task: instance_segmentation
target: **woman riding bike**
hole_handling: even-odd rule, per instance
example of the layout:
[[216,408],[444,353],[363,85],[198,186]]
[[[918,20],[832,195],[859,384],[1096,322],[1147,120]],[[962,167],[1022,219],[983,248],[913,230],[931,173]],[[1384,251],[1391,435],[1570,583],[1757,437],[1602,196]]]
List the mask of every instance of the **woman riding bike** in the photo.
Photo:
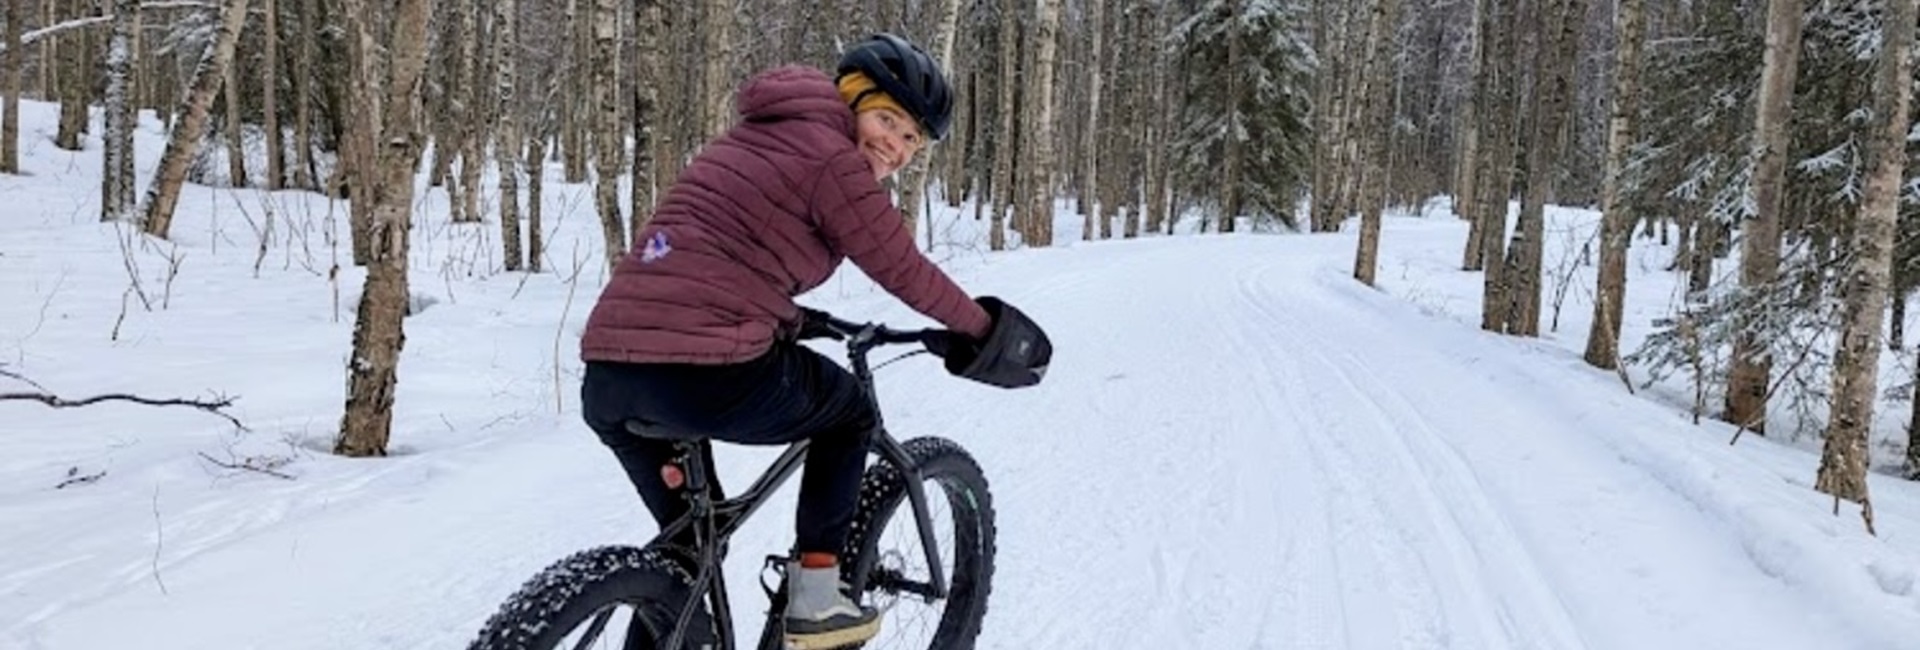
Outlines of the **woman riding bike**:
[[1051,351],[1037,325],[1015,309],[989,296],[974,300],[919,251],[880,181],[904,167],[929,141],[944,138],[951,118],[952,93],[936,63],[922,49],[894,35],[880,34],[847,48],[833,77],[809,67],[786,66],[760,74],[740,88],[735,99],[742,120],[707,145],[679,176],[597,300],[581,341],[583,418],[616,457],[658,523],[664,526],[685,514],[684,477],[672,443],[631,435],[624,424],[634,420],[735,443],[776,444],[811,439],[801,483],[784,624],[792,648],[829,648],[865,641],[878,633],[878,615],[841,592],[839,557],[848,537],[865,463],[867,434],[877,419],[858,382],[845,368],[795,342],[806,319],[792,298],[822,284],[845,258],[910,307],[951,329],[928,340],[954,374],[1009,387],[1039,380]]

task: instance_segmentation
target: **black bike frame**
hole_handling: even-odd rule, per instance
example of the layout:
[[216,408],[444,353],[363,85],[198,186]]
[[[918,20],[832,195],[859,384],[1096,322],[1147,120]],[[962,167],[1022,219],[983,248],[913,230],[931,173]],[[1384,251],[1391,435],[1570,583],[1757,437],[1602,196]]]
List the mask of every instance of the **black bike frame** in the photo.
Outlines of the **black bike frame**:
[[[690,597],[679,613],[664,647],[680,649],[689,625],[703,598],[710,603],[723,650],[735,649],[730,604],[721,567],[720,547],[803,465],[810,442],[803,440],[791,444],[748,489],[736,497],[713,503],[707,489],[709,480],[704,459],[695,458],[684,463],[688,499],[692,507],[687,514],[663,528],[648,545],[662,544],[691,527],[699,566]],[[938,599],[947,597],[948,588],[928,512],[922,474],[909,457],[904,446],[885,430],[866,353],[879,346],[894,343],[919,343],[923,333],[894,330],[871,324],[857,324],[816,313],[818,324],[828,328],[830,336],[847,340],[849,361],[875,413],[876,425],[869,433],[869,447],[902,473],[929,568],[928,596]],[[785,588],[783,582],[770,606],[759,649],[782,650],[782,635],[774,633],[784,613],[779,611]],[[684,452],[710,453],[710,443],[704,440],[676,441]],[[864,592],[870,567],[860,567],[851,584],[856,593]],[[610,611],[603,614],[594,627],[603,626]]]

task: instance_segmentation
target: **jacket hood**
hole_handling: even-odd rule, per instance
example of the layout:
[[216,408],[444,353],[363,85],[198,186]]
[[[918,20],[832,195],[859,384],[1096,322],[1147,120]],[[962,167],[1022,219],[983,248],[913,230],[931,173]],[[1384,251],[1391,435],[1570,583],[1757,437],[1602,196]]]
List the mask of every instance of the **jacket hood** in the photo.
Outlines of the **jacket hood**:
[[796,118],[825,122],[851,132],[853,124],[853,112],[841,99],[833,80],[816,68],[801,66],[786,66],[767,71],[751,79],[738,90],[735,99],[736,109],[741,116],[750,121],[773,121]]

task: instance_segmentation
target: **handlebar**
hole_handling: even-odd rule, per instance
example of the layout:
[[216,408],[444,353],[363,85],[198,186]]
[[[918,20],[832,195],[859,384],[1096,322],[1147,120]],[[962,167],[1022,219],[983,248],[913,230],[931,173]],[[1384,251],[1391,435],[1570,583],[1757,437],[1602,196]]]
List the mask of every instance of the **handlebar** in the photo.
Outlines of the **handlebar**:
[[925,342],[928,336],[941,331],[932,329],[912,330],[900,330],[873,323],[858,323],[842,319],[820,310],[802,307],[803,326],[799,335],[799,339],[828,338],[836,340],[854,340],[856,345],[917,344]]

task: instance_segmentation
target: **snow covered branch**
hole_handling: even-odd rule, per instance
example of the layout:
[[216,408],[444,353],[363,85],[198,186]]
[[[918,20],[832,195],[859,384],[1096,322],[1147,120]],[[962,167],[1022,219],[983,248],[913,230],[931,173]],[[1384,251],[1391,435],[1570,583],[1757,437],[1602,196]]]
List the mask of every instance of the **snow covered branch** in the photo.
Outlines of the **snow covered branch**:
[[[100,15],[73,19],[22,33],[21,38],[21,45],[29,45],[41,39],[61,32],[111,22],[114,15]],[[193,8],[218,9],[219,5],[211,0],[160,0],[140,4],[140,10],[180,8]],[[0,52],[4,52],[7,48],[0,43]]]

